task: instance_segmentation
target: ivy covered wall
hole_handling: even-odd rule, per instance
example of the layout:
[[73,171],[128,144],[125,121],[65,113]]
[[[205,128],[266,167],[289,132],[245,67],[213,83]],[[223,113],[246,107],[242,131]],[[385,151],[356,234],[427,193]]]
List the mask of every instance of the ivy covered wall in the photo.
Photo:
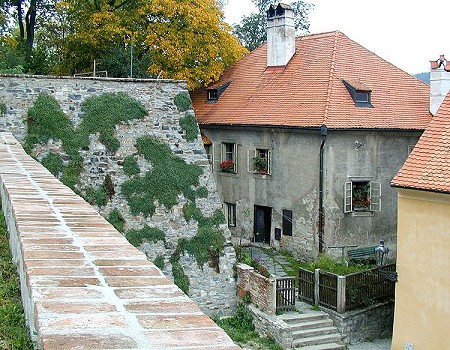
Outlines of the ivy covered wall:
[[134,245],[140,249],[209,315],[232,313],[235,306],[235,283],[233,273],[235,254],[230,242],[230,234],[225,224],[221,204],[201,140],[185,83],[180,81],[150,80],[0,76],[0,131],[10,131],[22,143],[25,149],[59,179],[90,203]]

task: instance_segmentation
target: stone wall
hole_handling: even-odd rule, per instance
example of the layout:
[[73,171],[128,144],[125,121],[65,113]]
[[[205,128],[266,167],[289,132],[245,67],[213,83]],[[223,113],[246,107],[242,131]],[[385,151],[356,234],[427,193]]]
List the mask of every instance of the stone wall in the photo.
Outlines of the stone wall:
[[[132,215],[124,195],[120,193],[120,187],[129,178],[123,171],[123,159],[128,155],[137,153],[135,142],[139,137],[150,135],[169,145],[173,153],[189,164],[195,164],[202,168],[203,173],[199,178],[200,185],[208,189],[208,198],[199,198],[195,203],[205,217],[210,215],[222,206],[199,133],[195,140],[187,141],[186,136],[178,122],[186,113],[179,110],[174,103],[176,94],[188,92],[184,81],[95,78],[52,77],[30,76],[10,76],[0,75],[0,102],[6,106],[6,113],[0,116],[0,131],[10,131],[20,142],[25,139],[27,131],[27,112],[41,92],[54,97],[75,127],[79,125],[84,115],[80,107],[87,97],[100,95],[107,92],[124,92],[144,105],[149,114],[143,119],[133,120],[117,125],[114,132],[116,137],[120,142],[120,146],[116,153],[109,152],[99,140],[98,134],[90,136],[90,148],[80,151],[83,158],[83,170],[81,176],[81,182],[76,189],[80,193],[89,186],[94,187],[101,186],[107,174],[111,176],[116,193],[105,206],[97,209],[105,218],[113,208],[118,208],[125,220],[125,230],[141,228],[146,225],[158,228],[165,233],[165,242],[147,243],[142,244],[140,249],[145,252],[150,261],[162,256],[164,260],[163,272],[168,276],[173,276],[169,257],[175,252],[179,238],[191,238],[196,235],[198,226],[195,220],[185,221],[183,214],[183,207],[188,201],[181,193],[178,197],[178,203],[170,209],[158,204],[154,214],[150,217]],[[189,295],[199,304],[203,311],[210,315],[231,313],[235,307],[235,281],[232,268],[235,261],[235,253],[230,241],[230,233],[226,225],[222,225],[226,243],[223,254],[219,259],[219,273],[207,264],[199,268],[193,258],[187,255],[182,256],[180,261],[190,282]],[[40,160],[51,151],[63,154],[60,140],[50,140],[47,144],[33,148],[33,156]],[[151,164],[138,155],[138,161],[142,172],[151,168]]]
[[371,340],[391,337],[392,335],[394,312],[394,302],[390,301],[385,303],[378,304],[362,309],[346,312],[341,314],[325,308],[320,308],[324,311],[327,312],[343,338],[343,341],[349,344],[353,344]]
[[272,277],[267,278],[254,271],[254,268],[242,263],[236,266],[237,272],[237,294],[239,299],[243,300],[247,293],[250,295],[251,301],[252,304],[262,311],[269,314],[275,314],[276,310],[276,279]]

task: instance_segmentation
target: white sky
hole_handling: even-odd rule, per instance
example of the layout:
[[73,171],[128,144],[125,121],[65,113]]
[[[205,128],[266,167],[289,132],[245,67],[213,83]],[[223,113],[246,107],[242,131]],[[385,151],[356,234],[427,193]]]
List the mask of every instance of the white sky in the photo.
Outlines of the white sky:
[[[351,39],[393,64],[411,74],[415,74],[429,71],[429,61],[438,59],[440,54],[446,54],[450,60],[450,38],[446,37],[446,28],[450,18],[446,8],[447,2],[415,0],[379,0],[375,1],[363,0],[306,0],[316,6],[310,14],[310,33],[318,33],[339,30]],[[254,11],[254,7],[250,0],[228,0],[228,4],[225,8],[226,21],[231,24],[239,22],[242,15],[247,15]],[[283,2],[290,3],[290,0],[286,0]]]

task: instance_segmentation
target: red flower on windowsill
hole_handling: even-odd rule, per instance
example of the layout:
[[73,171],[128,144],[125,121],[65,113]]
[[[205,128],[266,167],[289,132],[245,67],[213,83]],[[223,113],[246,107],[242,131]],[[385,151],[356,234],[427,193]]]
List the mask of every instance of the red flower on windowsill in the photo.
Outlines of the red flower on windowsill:
[[220,170],[224,172],[228,172],[230,173],[234,172],[234,164],[233,160],[224,160],[219,164]]

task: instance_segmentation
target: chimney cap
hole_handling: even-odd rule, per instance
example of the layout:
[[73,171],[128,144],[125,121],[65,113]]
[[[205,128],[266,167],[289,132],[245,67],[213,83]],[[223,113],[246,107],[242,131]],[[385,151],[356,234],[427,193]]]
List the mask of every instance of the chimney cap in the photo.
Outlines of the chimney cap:
[[286,10],[292,10],[292,8],[289,4],[279,3],[278,4],[278,5],[271,4],[266,12],[267,14],[267,18],[270,18],[276,16],[280,16],[284,15]]
[[442,67],[446,71],[450,71],[450,61],[448,61],[445,57],[445,55],[441,54],[439,58],[436,60],[434,60],[430,61],[431,67],[432,70],[437,69]]

